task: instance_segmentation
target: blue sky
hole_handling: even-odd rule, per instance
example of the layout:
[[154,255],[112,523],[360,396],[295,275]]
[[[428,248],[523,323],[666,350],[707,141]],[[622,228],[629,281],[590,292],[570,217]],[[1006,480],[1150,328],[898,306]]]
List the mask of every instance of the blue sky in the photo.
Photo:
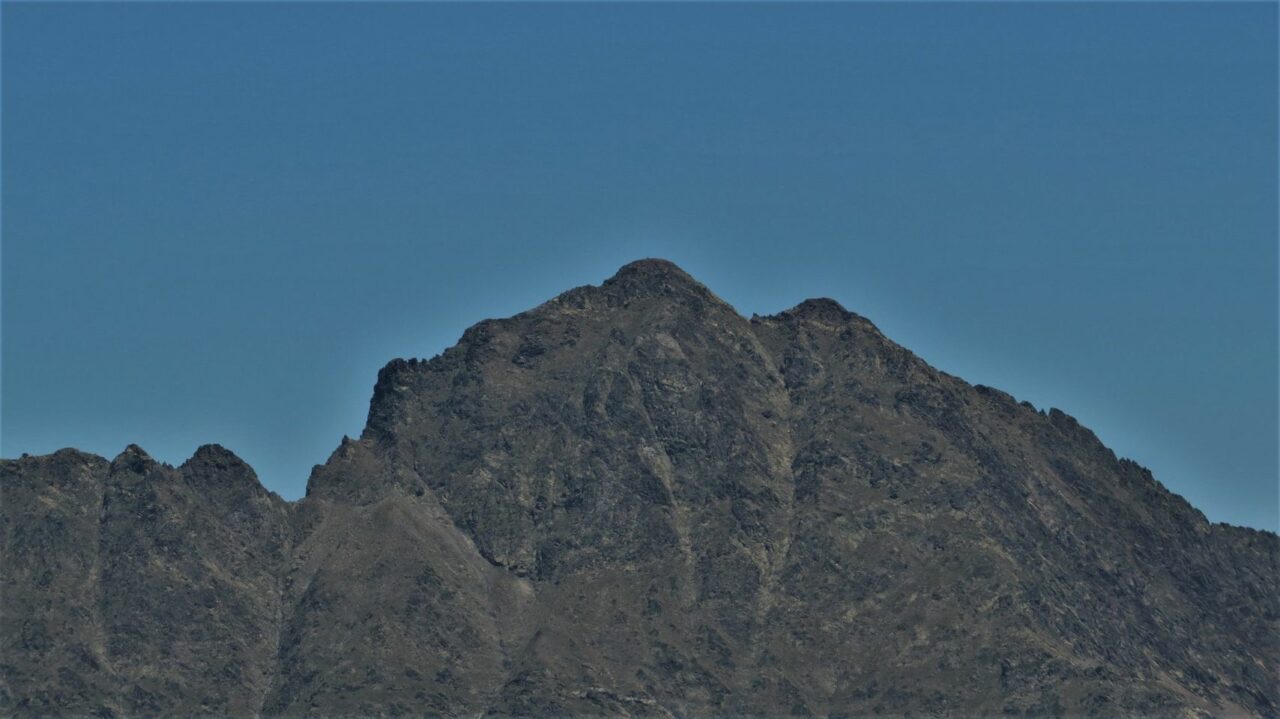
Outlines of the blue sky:
[[267,486],[293,499],[343,435],[360,433],[377,368],[394,356],[433,356],[478,320],[524,310],[571,286],[599,282],[628,260],[651,255],[675,260],[746,314],[777,312],[812,296],[832,296],[941,369],[1070,413],[1216,520],[1277,529],[1277,149],[1276,4],[351,4],[2,4],[2,16],[2,365],[0,451],[7,457],[74,446],[112,456],[132,441],[176,464],[204,442],[222,442],[252,463]]

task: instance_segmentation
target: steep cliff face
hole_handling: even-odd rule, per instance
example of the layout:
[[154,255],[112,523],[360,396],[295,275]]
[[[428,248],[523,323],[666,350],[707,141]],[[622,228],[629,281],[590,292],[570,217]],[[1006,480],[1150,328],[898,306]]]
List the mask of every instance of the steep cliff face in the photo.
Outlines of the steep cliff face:
[[601,286],[577,288],[514,318],[481,322],[445,353],[428,361],[394,360],[379,373],[365,431],[313,471],[306,499],[290,506],[262,490],[249,469],[223,449],[204,448],[180,469],[158,466],[132,448],[112,463],[73,451],[0,463],[4,582],[0,700],[6,712],[382,714],[858,715],[872,713],[1273,714],[1280,710],[1280,544],[1274,534],[1214,524],[1061,412],[1043,412],[934,369],[831,300],[810,300],[778,316],[744,318],[671,263],[649,259],[628,265]]

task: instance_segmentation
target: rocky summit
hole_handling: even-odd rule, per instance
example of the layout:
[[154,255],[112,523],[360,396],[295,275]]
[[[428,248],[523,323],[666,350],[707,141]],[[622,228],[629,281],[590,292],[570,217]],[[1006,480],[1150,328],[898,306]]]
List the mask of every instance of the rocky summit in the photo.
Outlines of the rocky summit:
[[526,313],[473,325],[455,346],[429,360],[393,360],[378,373],[365,430],[312,471],[305,498],[292,504],[263,489],[251,468],[224,447],[204,446],[179,468],[156,462],[134,445],[112,460],[72,450],[1,461],[0,714],[8,716],[789,716],[936,715],[1275,716],[1280,710],[1280,543],[1272,533],[1214,523],[1060,410],[1045,411],[935,369],[832,300],[808,300],[778,315],[746,318],[668,261],[642,260],[599,285],[575,288]]

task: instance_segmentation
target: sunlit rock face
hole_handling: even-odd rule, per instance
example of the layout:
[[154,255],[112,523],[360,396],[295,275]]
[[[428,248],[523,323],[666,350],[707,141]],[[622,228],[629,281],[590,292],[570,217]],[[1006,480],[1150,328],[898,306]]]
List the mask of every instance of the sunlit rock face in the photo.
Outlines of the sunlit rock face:
[[178,469],[156,463],[134,446],[112,461],[73,451],[0,462],[3,611],[0,616],[0,707],[6,714],[455,715],[808,715],[925,714],[1270,715],[1280,710],[1279,542],[1271,533],[1214,524],[1058,409],[1045,412],[934,369],[831,300],[809,300],[777,316],[745,318],[673,264],[643,259],[598,286],[576,288],[516,317],[478,323],[452,348],[431,360],[393,360],[379,373],[364,434],[344,441],[311,475],[306,498],[290,505],[263,489],[250,468],[224,448],[208,445]]

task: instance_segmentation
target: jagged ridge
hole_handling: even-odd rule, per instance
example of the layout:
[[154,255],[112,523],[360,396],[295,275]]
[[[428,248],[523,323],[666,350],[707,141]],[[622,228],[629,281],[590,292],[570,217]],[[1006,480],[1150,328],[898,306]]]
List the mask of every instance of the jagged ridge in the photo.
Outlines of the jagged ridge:
[[5,614],[0,615],[0,706],[10,713],[450,714],[638,714],[1095,713],[1100,714],[1275,713],[1278,540],[1274,534],[1212,524],[1135,463],[1118,458],[1075,420],[937,371],[831,299],[808,300],[776,316],[745,318],[670,262],[643,259],[600,285],[576,288],[516,317],[478,323],[452,348],[431,360],[394,360],[379,371],[365,431],[313,471],[305,500],[289,505],[261,487],[250,467],[222,447],[205,446],[179,468],[159,465],[133,445],[111,462],[72,450],[0,463]]

